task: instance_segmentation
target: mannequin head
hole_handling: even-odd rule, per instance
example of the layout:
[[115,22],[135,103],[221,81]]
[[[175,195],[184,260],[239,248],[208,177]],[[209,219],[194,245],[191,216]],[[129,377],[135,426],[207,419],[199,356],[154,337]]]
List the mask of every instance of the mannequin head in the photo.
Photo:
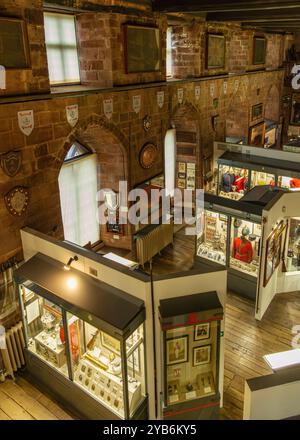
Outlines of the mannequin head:
[[242,229],[242,233],[241,238],[243,239],[247,239],[245,238],[249,235],[250,231],[248,227],[246,226]]

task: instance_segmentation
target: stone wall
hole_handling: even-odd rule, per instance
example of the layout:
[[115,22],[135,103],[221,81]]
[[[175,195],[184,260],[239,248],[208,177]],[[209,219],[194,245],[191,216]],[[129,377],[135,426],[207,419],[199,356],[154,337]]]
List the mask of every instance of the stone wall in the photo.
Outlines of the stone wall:
[[6,90],[0,90],[0,96],[6,96],[43,93],[47,93],[50,91],[45,43],[44,32],[44,27],[42,7],[42,0],[1,0],[0,7],[0,16],[7,17],[18,18],[24,20],[28,36],[29,45],[30,65],[28,69],[8,69],[6,73]]

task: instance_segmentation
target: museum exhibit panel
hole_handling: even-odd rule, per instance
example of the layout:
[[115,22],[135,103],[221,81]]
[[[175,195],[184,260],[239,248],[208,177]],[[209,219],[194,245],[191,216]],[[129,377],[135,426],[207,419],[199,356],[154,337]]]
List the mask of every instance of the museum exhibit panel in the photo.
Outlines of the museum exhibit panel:
[[300,171],[298,162],[285,161],[268,157],[255,156],[252,153],[246,154],[227,151],[217,159],[217,178],[216,191],[217,195],[235,200],[241,199],[245,193],[255,186],[271,185],[295,191],[300,189]]
[[199,294],[161,300],[159,308],[162,333],[163,359],[162,367],[164,384],[163,407],[163,418],[168,419],[179,419],[183,417],[187,419],[213,419],[218,418],[220,404],[219,381],[219,355],[221,333],[220,324],[223,318],[223,309],[216,292],[208,292]]
[[[145,339],[144,328],[145,311],[143,302],[129,295],[76,270],[66,271],[63,264],[44,255],[38,253],[15,272],[15,278],[20,287],[20,299],[23,313],[26,347],[27,372],[44,386],[52,389],[58,397],[76,409],[79,414],[89,418],[128,419],[147,418],[147,403],[144,343]],[[119,313],[115,312],[118,303]]]

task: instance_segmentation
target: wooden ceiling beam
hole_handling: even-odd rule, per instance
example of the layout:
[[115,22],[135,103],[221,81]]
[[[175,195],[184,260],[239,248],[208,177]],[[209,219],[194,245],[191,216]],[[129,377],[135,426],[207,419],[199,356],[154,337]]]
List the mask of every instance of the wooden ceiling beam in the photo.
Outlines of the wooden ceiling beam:
[[253,22],[268,21],[274,20],[279,21],[293,21],[300,18],[300,7],[296,8],[290,9],[277,9],[270,11],[261,11],[235,12],[213,13],[208,13],[206,17],[207,21],[220,21],[224,22],[229,21],[249,22],[249,23]]
[[208,0],[153,0],[153,9],[162,12],[187,12],[191,13],[196,12],[224,12],[255,11],[263,11],[277,9],[285,10],[290,9],[299,8],[299,0],[263,0],[265,1],[257,0],[239,1],[217,0],[210,1]]

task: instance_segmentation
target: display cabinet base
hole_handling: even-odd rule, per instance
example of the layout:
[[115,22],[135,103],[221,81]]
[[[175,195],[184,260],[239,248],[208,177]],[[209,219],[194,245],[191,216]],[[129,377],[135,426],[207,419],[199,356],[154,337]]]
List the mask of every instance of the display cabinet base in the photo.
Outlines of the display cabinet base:
[[[118,415],[108,409],[78,386],[74,383],[49,366],[35,355],[30,352],[29,350],[25,349],[26,365],[25,373],[35,380],[39,386],[55,398],[59,400],[65,407],[75,414],[84,419],[103,420],[123,420]],[[148,399],[146,398],[134,414],[133,420],[148,420]]]
[[228,270],[228,286],[229,290],[239,295],[254,301],[256,300],[257,282],[257,278],[248,275],[230,268]]
[[219,420],[220,404],[220,396],[216,395],[218,396],[213,396],[191,401],[190,402],[186,402],[169,407],[165,408],[163,416],[164,420]]
[[[245,297],[254,301],[256,300],[257,278],[231,268],[227,268],[228,272],[228,289],[233,292],[243,297]],[[217,263],[204,258],[198,256],[198,260],[200,261],[202,265],[211,268],[222,267],[225,271],[226,267]]]

